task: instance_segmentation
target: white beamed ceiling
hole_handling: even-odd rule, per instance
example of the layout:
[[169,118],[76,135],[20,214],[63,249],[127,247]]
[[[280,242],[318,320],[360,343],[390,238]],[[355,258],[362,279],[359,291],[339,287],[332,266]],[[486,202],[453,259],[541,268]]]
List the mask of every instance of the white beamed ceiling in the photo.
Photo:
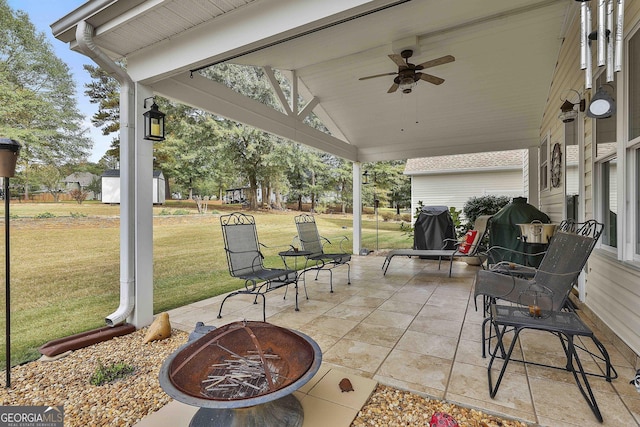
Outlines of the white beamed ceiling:
[[[294,71],[300,82],[300,92],[319,101],[314,111],[337,138],[313,138],[310,145],[355,161],[373,161],[535,147],[540,139],[539,129],[564,31],[577,10],[577,2],[570,0],[414,0],[395,5],[393,1],[319,0],[179,0],[117,1],[93,0],[52,25],[55,37],[74,45],[74,19],[84,18],[96,28],[95,43],[114,57],[126,57],[132,77],[150,86],[160,94],[190,105],[224,110],[228,102],[205,101],[196,89],[162,94],[162,88],[176,87],[173,83],[188,84],[184,76],[191,69],[233,57],[230,62]],[[411,94],[387,93],[394,76],[358,81],[359,77],[395,71],[397,67],[387,56],[403,46],[396,41],[417,39],[412,62],[419,63],[445,55],[455,55],[455,62],[424,70],[446,80],[438,87],[421,80]],[[291,123],[291,118],[284,115],[276,133],[296,139],[295,134],[313,136]],[[211,111],[217,114],[237,118],[239,109],[229,107],[229,111]],[[259,115],[247,102],[247,123]],[[363,13],[361,17],[317,30],[323,26]],[[393,6],[370,14],[365,13],[383,6]],[[215,89],[205,95],[215,97]]]

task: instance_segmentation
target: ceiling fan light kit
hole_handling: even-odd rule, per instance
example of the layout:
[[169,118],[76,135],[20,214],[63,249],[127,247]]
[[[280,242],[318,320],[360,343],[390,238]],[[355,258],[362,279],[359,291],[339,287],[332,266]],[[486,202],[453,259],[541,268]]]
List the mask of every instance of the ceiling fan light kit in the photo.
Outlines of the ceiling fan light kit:
[[445,56],[421,63],[416,65],[409,62],[409,58],[413,55],[413,50],[409,49],[405,49],[399,54],[392,54],[387,56],[398,66],[398,71],[374,75],[360,78],[359,80],[365,80],[378,77],[389,76],[395,75],[393,82],[387,93],[393,93],[400,89],[402,93],[410,94],[420,79],[435,85],[439,85],[443,83],[445,79],[429,74],[420,72],[421,70],[455,61],[454,57],[450,55]]

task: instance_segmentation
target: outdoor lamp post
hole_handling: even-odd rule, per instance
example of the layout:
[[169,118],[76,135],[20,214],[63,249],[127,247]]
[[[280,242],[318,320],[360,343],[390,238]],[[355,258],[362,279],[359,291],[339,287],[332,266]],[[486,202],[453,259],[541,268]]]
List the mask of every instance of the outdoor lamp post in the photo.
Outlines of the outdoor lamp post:
[[[373,174],[374,202],[374,210],[376,222],[376,253],[379,249],[379,231],[378,214],[379,200],[377,199],[376,188],[376,173],[374,170]],[[363,174],[363,184],[368,186],[369,182],[369,174],[367,170]]]
[[159,111],[157,104],[155,102],[155,97],[145,98],[143,107],[147,109],[147,100],[151,99],[153,102],[149,110],[144,113],[144,140],[161,141],[165,140],[165,114]]
[[10,201],[9,182],[9,178],[14,176],[17,160],[21,146],[17,141],[5,138],[0,138],[0,177],[3,177],[4,188],[5,226],[5,308],[6,323],[5,325],[6,335],[6,387],[10,388],[11,353],[10,348],[10,249],[9,226],[10,215],[9,210]]

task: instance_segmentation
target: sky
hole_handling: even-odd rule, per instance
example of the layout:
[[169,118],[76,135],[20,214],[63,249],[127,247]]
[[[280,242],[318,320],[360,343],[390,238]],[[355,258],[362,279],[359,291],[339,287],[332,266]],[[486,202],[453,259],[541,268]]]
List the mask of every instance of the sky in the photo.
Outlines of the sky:
[[50,25],[86,2],[86,0],[8,0],[9,6],[15,10],[21,10],[27,13],[31,21],[39,32],[44,33],[52,46],[57,57],[68,65],[76,85],[77,107],[85,117],[84,127],[90,130],[90,136],[94,143],[92,153],[88,159],[92,162],[98,162],[110,145],[113,136],[103,136],[100,129],[93,126],[90,121],[91,116],[97,112],[97,104],[91,104],[88,96],[84,95],[84,84],[92,81],[89,75],[83,68],[83,64],[97,65],[85,56],[70,50],[68,44],[61,42],[53,37]]

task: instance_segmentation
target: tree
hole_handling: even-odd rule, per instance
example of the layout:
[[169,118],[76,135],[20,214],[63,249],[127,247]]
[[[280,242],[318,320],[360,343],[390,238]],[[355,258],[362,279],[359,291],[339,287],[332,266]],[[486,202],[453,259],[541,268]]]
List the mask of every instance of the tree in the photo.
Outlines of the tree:
[[33,169],[33,175],[35,180],[49,193],[53,196],[54,202],[58,202],[63,189],[63,184],[62,182],[63,176],[59,168],[52,165],[36,165]]
[[[96,127],[101,128],[102,134],[106,136],[115,133],[116,135],[112,140],[110,149],[106,152],[105,156],[119,158],[120,140],[119,141],[120,117],[119,107],[120,97],[120,84],[113,76],[101,68],[88,64],[82,66],[89,74],[93,80],[92,82],[85,84],[85,95],[89,96],[90,102],[98,105],[98,110],[91,118],[92,124]],[[119,65],[124,66],[121,62]]]
[[29,168],[31,164],[52,165],[61,165],[69,161],[77,161],[88,157],[92,144],[82,125],[83,117],[77,107],[74,83],[68,66],[56,57],[50,44],[43,33],[37,32],[34,26],[24,12],[12,10],[5,0],[0,0],[0,134],[20,141],[24,145],[19,161],[21,170],[27,174],[25,180],[25,190],[29,187]]

